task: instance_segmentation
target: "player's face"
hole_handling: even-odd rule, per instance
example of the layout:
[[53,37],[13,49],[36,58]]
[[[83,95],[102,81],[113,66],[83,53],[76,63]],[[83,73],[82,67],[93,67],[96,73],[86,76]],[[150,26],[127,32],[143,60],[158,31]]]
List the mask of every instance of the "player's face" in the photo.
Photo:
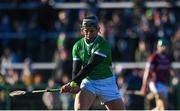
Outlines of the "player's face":
[[163,45],[161,46],[157,46],[158,51],[161,52],[166,52],[167,48],[168,47]]
[[98,32],[97,28],[91,27],[85,27],[81,29],[83,34],[85,37],[85,39],[89,41],[94,40],[95,37],[97,36]]

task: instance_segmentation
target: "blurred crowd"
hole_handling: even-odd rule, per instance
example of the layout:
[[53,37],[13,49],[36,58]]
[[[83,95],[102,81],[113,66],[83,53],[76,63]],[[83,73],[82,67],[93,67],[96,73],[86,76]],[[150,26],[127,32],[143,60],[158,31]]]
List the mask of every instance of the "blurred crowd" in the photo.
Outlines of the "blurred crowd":
[[[156,43],[158,39],[163,38],[167,39],[169,42],[169,53],[175,63],[180,61],[180,12],[179,14],[180,8],[143,8],[137,5],[136,8],[118,9],[100,9],[96,8],[90,9],[54,9],[47,4],[49,0],[41,0],[42,6],[36,9],[26,10],[16,9],[18,10],[0,10],[0,85],[0,109],[5,109],[7,101],[7,94],[4,86],[8,86],[10,91],[15,90],[15,86],[22,85],[25,90],[32,90],[41,85],[40,88],[44,88],[44,83],[46,88],[58,87],[70,81],[71,79],[71,71],[72,67],[71,50],[73,45],[81,36],[79,31],[81,22],[84,17],[90,14],[95,13],[99,18],[100,31],[99,34],[106,38],[110,43],[112,50],[112,56],[113,62],[145,62],[151,53],[156,50]],[[147,97],[130,94],[126,94],[127,90],[140,90],[142,82],[143,70],[139,69],[128,70],[124,69],[114,69],[114,72],[117,76],[117,82],[123,93],[127,109],[152,109],[154,102],[146,99],[149,98],[153,98],[149,94]],[[60,95],[59,93],[45,93],[41,95],[44,106],[48,109],[73,109],[73,95],[67,94]],[[180,73],[179,69],[176,69],[177,81],[172,81],[171,89],[169,99],[169,109],[180,109],[180,106],[177,92],[179,92],[179,82]],[[56,64],[55,70],[51,71],[34,70],[31,66],[33,62],[52,62]],[[22,70],[18,70],[11,68],[5,68],[14,63],[24,63],[24,66]],[[105,107],[101,107],[95,104],[91,109],[102,109]],[[14,0],[14,3],[21,3],[25,0]],[[57,2],[66,2],[63,0],[53,0]],[[26,2],[33,2],[37,0],[26,0]],[[11,102],[13,105],[16,101],[12,98]],[[89,0],[78,0],[86,3]],[[18,108],[14,106],[11,106],[12,110]],[[142,0],[134,0],[139,3]],[[8,2],[8,0],[5,0],[1,3]],[[124,1],[132,1],[130,0],[121,0]],[[165,2],[169,0],[161,0]],[[72,3],[72,0],[68,1]],[[50,33],[50,35],[46,36]],[[100,0],[105,1],[107,0]],[[118,0],[111,0],[116,1]]]

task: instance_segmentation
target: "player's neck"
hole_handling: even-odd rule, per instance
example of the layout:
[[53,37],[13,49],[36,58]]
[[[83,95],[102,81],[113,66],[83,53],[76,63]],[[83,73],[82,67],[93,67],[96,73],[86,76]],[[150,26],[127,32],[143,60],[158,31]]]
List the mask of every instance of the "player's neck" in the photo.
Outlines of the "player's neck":
[[95,39],[96,41],[97,36],[91,39],[85,39],[85,40],[87,44],[91,44],[94,43]]
[[167,52],[163,51],[157,51],[158,54],[161,55],[167,54]]

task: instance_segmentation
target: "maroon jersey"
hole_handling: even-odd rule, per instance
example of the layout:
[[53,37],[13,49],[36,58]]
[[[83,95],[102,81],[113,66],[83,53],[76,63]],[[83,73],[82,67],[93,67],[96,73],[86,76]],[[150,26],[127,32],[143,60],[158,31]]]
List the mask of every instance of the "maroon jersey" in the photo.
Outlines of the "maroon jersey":
[[151,67],[150,75],[150,79],[156,80],[154,81],[156,82],[161,82],[165,84],[168,84],[170,79],[170,74],[171,62],[172,62],[170,58],[171,57],[166,54],[160,54],[156,52],[152,53],[154,54],[151,54],[149,58],[148,59],[149,63],[150,61],[150,69]]

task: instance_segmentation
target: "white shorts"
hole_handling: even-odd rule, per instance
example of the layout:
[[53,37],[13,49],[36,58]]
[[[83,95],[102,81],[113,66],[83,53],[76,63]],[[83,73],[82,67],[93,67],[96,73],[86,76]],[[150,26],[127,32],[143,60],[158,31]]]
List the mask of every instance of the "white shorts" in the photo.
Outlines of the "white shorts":
[[93,80],[83,79],[83,80],[80,87],[83,89],[86,89],[97,95],[102,103],[103,103],[113,100],[117,99],[122,98],[122,97],[118,89],[116,82],[115,76],[111,77],[105,79],[97,80]]

